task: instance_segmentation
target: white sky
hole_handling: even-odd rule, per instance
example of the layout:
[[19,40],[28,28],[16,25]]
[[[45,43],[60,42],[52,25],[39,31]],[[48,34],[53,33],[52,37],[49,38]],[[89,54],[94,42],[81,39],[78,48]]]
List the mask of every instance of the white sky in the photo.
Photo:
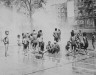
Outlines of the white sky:
[[51,5],[55,4],[62,3],[66,2],[68,0],[47,0],[48,4]]

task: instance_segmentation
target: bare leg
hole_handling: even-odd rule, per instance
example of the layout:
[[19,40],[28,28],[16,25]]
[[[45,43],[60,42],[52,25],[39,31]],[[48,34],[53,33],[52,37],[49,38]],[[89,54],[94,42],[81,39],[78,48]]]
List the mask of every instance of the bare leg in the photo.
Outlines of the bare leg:
[[5,47],[5,57],[7,57],[8,53],[7,55],[8,49],[8,44],[6,44]]
[[94,44],[96,43],[92,42],[92,45],[94,49],[95,49],[95,48]]

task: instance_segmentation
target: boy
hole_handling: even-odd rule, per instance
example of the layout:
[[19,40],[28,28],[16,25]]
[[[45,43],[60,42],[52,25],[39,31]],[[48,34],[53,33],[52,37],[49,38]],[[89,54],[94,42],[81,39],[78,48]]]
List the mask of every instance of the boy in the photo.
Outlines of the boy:
[[52,44],[51,46],[51,41],[48,41],[48,46],[47,44],[46,48],[48,52],[48,53],[52,53],[51,50]]
[[40,43],[40,47],[39,54],[41,54],[43,58],[44,52],[44,46],[43,37],[42,40]]
[[93,33],[92,36],[92,44],[94,50],[95,48],[95,33]]
[[9,38],[8,37],[9,31],[5,31],[5,35],[6,35],[4,39],[3,40],[5,47],[5,57],[7,57],[8,56],[7,51],[8,53],[9,42]]
[[83,34],[83,38],[84,46],[84,50],[86,53],[87,54],[88,42],[88,40],[86,36],[86,35],[85,31]]
[[20,49],[21,44],[20,35],[17,35],[17,39],[18,49],[19,47],[18,54]]
[[23,39],[23,45],[24,55],[26,55],[28,46],[28,42],[26,36],[26,34]]
[[58,29],[58,39],[61,40],[61,31],[62,30]]
[[53,33],[54,41],[58,42],[58,35],[57,28],[55,28],[55,31]]

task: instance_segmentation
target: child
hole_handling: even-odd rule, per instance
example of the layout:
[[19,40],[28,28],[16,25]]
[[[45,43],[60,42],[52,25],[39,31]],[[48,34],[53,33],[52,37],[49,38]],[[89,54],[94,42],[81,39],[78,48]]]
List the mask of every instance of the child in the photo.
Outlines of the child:
[[44,54],[44,46],[43,37],[42,40],[40,44],[40,47],[39,54],[42,54],[42,58]]
[[56,27],[55,30],[53,33],[54,41],[58,42],[58,32]]
[[54,52],[52,53],[58,53],[60,51],[60,47],[56,41],[54,44]]
[[68,41],[66,46],[65,47],[66,50],[69,51],[71,45],[70,41]]
[[46,48],[48,52],[48,53],[52,53],[51,50],[52,44],[51,46],[51,41],[48,41],[48,46],[47,44]]
[[61,31],[62,30],[58,29],[58,39],[61,40]]
[[21,46],[20,37],[20,35],[17,35],[17,42],[18,46]]
[[37,43],[37,33],[35,31],[34,29],[32,34],[33,38],[32,37],[33,41],[33,49],[37,50],[36,49]]
[[95,33],[93,33],[92,38],[92,44],[94,50],[95,48]]
[[84,50],[86,53],[87,54],[88,42],[85,31],[83,34],[83,38],[84,46]]
[[76,51],[76,38],[74,33],[72,33],[71,36],[70,40],[71,44],[71,47],[74,54],[73,56],[75,57]]
[[28,46],[28,42],[27,41],[26,36],[24,36],[23,41],[23,45],[24,55],[26,55]]
[[5,47],[5,57],[9,56],[8,55],[7,52],[8,52],[9,40],[8,36],[9,32],[10,31],[5,31],[5,35],[6,35],[4,39],[3,40]]
[[20,35],[17,35],[17,40],[18,48],[19,48],[18,52],[19,54],[20,46],[21,46]]

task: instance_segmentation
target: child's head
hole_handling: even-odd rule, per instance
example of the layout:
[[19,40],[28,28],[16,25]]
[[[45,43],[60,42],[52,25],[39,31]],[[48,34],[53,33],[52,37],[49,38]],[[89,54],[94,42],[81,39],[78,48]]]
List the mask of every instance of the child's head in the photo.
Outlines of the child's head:
[[55,31],[57,31],[57,28],[55,28]]
[[79,33],[81,33],[81,30],[79,30]]
[[35,32],[35,30],[32,31]]
[[5,31],[5,35],[8,35],[9,33],[9,31]]
[[51,44],[51,41],[48,41],[48,44]]
[[20,38],[20,35],[17,35],[18,38]]

